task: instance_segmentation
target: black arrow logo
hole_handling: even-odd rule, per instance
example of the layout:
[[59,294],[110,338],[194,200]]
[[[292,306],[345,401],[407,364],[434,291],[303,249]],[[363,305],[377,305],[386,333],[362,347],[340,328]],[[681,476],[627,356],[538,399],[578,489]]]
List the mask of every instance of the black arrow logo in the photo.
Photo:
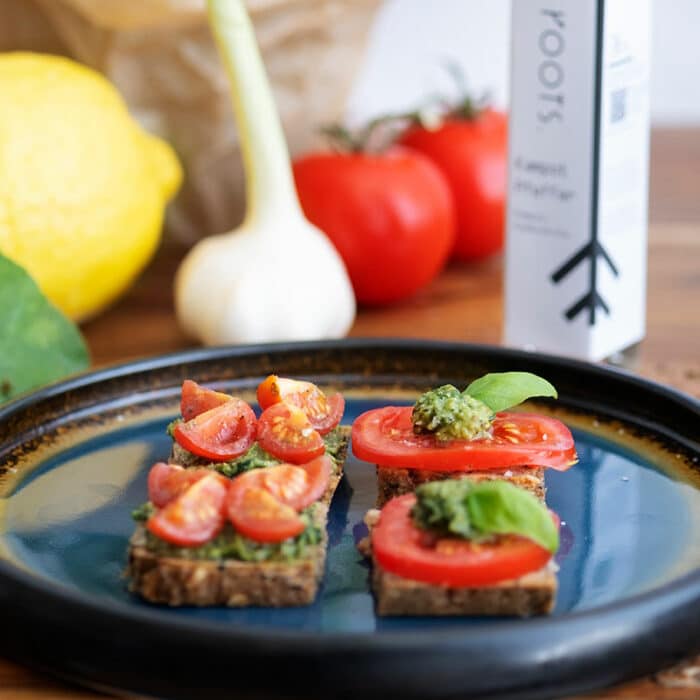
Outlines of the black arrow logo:
[[599,294],[597,290],[597,261],[599,256],[603,258],[608,265],[614,276],[619,277],[619,270],[607,252],[596,238],[587,243],[562,265],[551,275],[552,282],[557,284],[568,275],[585,260],[590,260],[591,271],[589,291],[565,311],[565,317],[571,321],[584,309],[589,309],[589,325],[595,325],[596,309],[601,308],[606,314],[610,314],[609,308],[605,301]]

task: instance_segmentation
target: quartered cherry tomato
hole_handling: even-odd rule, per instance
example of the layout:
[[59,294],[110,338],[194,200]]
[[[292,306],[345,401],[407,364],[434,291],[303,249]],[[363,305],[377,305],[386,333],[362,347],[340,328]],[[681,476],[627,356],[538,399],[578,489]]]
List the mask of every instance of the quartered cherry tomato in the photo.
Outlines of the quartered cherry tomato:
[[201,386],[192,380],[184,380],[181,392],[181,414],[184,420],[188,421],[200,414],[225,403],[233,399],[230,395],[212,390]]
[[501,536],[493,543],[476,543],[456,538],[440,538],[416,527],[411,516],[411,510],[416,501],[415,494],[407,494],[390,500],[382,509],[378,524],[373,528],[371,538],[373,555],[382,568],[403,578],[434,584],[456,587],[473,587],[495,584],[501,581],[517,578],[525,574],[542,568],[551,558],[551,552],[530,540],[519,536]]
[[154,535],[168,542],[182,547],[198,546],[209,541],[221,531],[225,522],[225,504],[227,492],[227,483],[219,475],[210,472],[188,488],[175,499],[147,520],[146,526]]
[[314,429],[322,435],[326,434],[338,425],[344,412],[345,403],[341,394],[337,393],[327,397],[314,383],[269,375],[258,387],[257,392],[258,402],[263,410],[276,403],[283,402],[297,407],[303,410]]
[[325,446],[322,437],[314,428],[304,412],[299,408],[283,403],[276,403],[264,410],[258,421],[257,434],[257,439],[261,448],[279,459],[296,464],[302,464],[324,454]]
[[326,454],[307,463],[298,465],[282,464],[262,469],[255,469],[241,475],[233,481],[236,489],[257,487],[266,490],[281,502],[297,510],[302,510],[319,499],[324,493],[328,485],[331,471],[331,459]]
[[192,469],[186,469],[181,466],[160,462],[153,465],[148,476],[148,487],[149,499],[156,507],[161,508],[165,506],[187,490],[193,484],[205,477],[214,474],[226,487],[229,481],[223,476],[206,468]]
[[177,424],[173,432],[174,437],[178,444],[193,454],[215,461],[226,461],[234,459],[244,454],[255,440],[256,428],[256,417],[250,406],[243,400],[231,397],[229,401],[198,415],[186,422]]
[[412,407],[386,407],[365,412],[353,424],[352,435],[353,453],[360,459],[389,467],[400,467],[442,471],[461,471],[504,468],[529,465],[548,467],[564,472],[577,461],[573,437],[567,427],[556,419],[532,414],[501,412],[494,419],[492,438],[441,441],[430,435],[415,435],[411,419]]
[[301,534],[305,528],[304,522],[294,508],[282,502],[266,489],[254,486],[237,487],[235,479],[229,490],[226,506],[226,511],[231,522],[236,530],[245,536],[259,542],[278,542]]

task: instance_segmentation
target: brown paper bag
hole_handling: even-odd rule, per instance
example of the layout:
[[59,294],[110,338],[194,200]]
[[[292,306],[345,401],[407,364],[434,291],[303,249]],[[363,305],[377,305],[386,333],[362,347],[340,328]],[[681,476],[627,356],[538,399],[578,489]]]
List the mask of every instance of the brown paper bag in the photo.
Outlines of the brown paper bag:
[[[123,94],[134,116],[148,129],[173,143],[185,167],[187,181],[169,213],[168,234],[186,242],[234,227],[243,216],[243,190],[242,170],[226,81],[206,21],[204,0],[0,0],[0,51],[23,49],[68,55],[105,73]],[[310,148],[317,139],[316,127],[339,118],[357,68],[372,15],[380,0],[247,0],[292,153]]]

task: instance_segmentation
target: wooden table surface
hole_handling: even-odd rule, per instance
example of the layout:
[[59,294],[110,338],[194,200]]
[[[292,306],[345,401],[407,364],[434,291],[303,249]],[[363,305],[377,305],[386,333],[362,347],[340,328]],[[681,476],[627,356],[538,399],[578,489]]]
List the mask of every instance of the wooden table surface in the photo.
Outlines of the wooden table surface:
[[[639,351],[638,372],[668,382],[700,396],[700,130],[655,130],[652,140],[648,306],[648,334]],[[351,334],[355,336],[407,336],[475,342],[500,343],[502,319],[501,258],[471,265],[452,265],[430,287],[411,300],[392,308],[360,311]],[[174,318],[171,289],[174,270],[184,251],[175,245],[163,246],[150,266],[125,297],[108,312],[83,327],[96,366],[190,347],[192,343],[181,333]],[[0,698],[10,700],[56,700],[68,698],[102,698],[107,696],[63,683],[0,658]],[[684,672],[644,679],[602,692],[586,695],[587,700],[622,698],[653,698],[661,700],[687,700],[700,697],[700,669],[691,664]]]

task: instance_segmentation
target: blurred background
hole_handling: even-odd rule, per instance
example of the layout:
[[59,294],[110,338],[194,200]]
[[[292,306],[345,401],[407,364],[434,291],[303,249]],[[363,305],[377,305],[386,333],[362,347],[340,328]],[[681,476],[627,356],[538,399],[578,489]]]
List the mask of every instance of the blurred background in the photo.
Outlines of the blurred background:
[[[437,94],[459,99],[455,83],[444,66],[454,64],[461,68],[473,95],[489,94],[495,107],[508,108],[510,0],[292,0],[250,0],[248,4],[293,154],[298,154],[322,143],[317,127],[341,118],[355,126],[384,113],[412,111]],[[207,24],[202,0],[0,0],[0,51],[26,49],[68,55],[105,73],[125,97],[132,113],[145,128],[166,138],[174,147],[186,168],[187,178],[168,216],[168,234],[188,244],[201,236],[227,229],[243,217],[242,169],[237,155],[237,139],[229,105],[228,87]],[[651,115],[654,126],[700,125],[700,83],[697,79],[700,50],[695,34],[700,22],[700,4],[694,0],[655,1],[653,5]]]
[[[452,87],[440,64],[447,60],[458,61],[475,90],[491,92],[496,105],[507,107],[509,87],[510,0],[439,0],[429,3],[418,0],[386,0],[380,7],[371,28],[367,53],[352,91],[348,108],[349,118],[359,121],[383,112],[409,109],[439,86],[444,90]],[[695,0],[655,0],[653,4],[652,27],[651,115],[653,125],[666,126],[700,124],[700,82],[697,78],[700,61],[700,43],[697,39],[697,29],[700,25],[700,4]]]
[[[201,238],[234,228],[243,220],[245,191],[238,135],[230,103],[230,89],[207,22],[204,0],[0,0],[0,49],[8,66],[0,74],[7,99],[1,116],[12,111],[13,142],[24,144],[7,164],[5,183],[16,180],[11,196],[41,207],[41,216],[18,217],[4,232],[0,221],[0,251],[24,265],[48,297],[82,327],[94,365],[186,347],[203,339],[184,331],[173,304],[175,272],[189,249]],[[495,343],[502,342],[502,221],[505,192],[506,132],[509,86],[510,0],[247,0],[249,10],[293,158],[298,161],[320,151],[331,153],[320,126],[339,122],[358,131],[378,116],[415,112],[439,98],[457,108],[465,96],[454,71],[460,72],[472,97],[488,96],[498,112],[489,137],[480,126],[465,138],[482,154],[473,158],[481,190],[461,197],[469,217],[479,198],[494,199],[494,235],[487,249],[459,253],[444,248],[428,269],[390,297],[377,299],[357,288],[358,275],[350,271],[360,309],[350,335],[404,335]],[[694,359],[700,346],[700,328],[692,326],[681,349],[672,344],[678,293],[696,300],[700,152],[700,45],[695,34],[700,22],[700,3],[695,0],[654,1],[652,14],[650,224],[652,249],[664,242],[650,275],[650,329],[644,352],[655,358],[672,351]],[[48,79],[57,94],[28,84],[6,56],[16,50],[64,56],[76,61],[60,81]],[[161,139],[147,146],[140,141],[133,157],[115,134],[132,118],[144,131]],[[56,202],[59,180],[68,202],[80,188],[85,207],[70,221],[44,204]],[[411,269],[396,257],[384,261],[369,235],[353,253],[393,271]],[[77,98],[78,66],[87,66],[110,81],[98,101],[96,82]],[[330,236],[349,268],[353,257],[311,212],[313,206],[302,196],[306,215]],[[164,179],[147,204],[144,198],[151,171]],[[120,94],[128,108],[117,124],[107,117],[124,109],[110,101]],[[383,230],[387,254],[400,250]],[[382,181],[400,189],[398,176],[385,174]],[[79,234],[82,229],[100,232],[87,243]],[[148,151],[148,158],[138,168],[136,151]],[[64,171],[70,166],[80,186],[70,183]],[[487,227],[478,217],[474,222],[479,234]],[[31,106],[34,124],[22,123]],[[140,319],[138,334],[133,333],[134,318]]]

